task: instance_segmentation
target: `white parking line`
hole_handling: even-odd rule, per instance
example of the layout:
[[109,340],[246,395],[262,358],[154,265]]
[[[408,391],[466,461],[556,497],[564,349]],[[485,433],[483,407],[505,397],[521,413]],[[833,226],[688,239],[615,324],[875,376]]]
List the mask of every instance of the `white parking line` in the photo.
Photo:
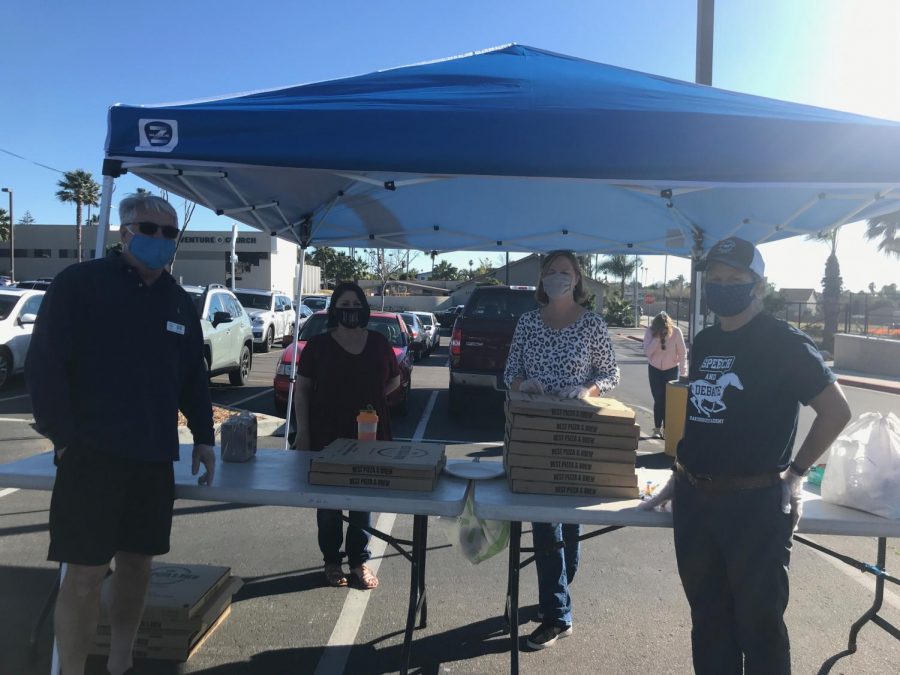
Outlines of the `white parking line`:
[[24,394],[22,395],[14,396],[0,399],[0,403],[8,401],[11,401],[29,397],[29,394]]
[[7,489],[0,490],[0,498],[7,496],[14,493],[18,491],[18,488],[5,488]]
[[433,390],[411,440],[414,442],[418,442],[423,439],[427,426],[428,422],[433,411],[438,393],[438,390]]
[[[372,591],[359,590],[350,588],[341,613],[315,670],[313,675],[332,675],[345,672],[345,666],[359,629]],[[375,538],[371,548],[372,557],[367,564],[376,576],[386,547],[386,542]],[[390,534],[396,515],[383,513],[379,517],[375,527],[380,531]]]
[[32,424],[35,420],[31,418],[26,419],[20,418],[0,417],[0,422],[6,421]]
[[[313,675],[330,675],[344,672],[345,666],[359,630],[372,591],[363,591],[350,588],[346,599],[325,650],[316,667]],[[412,442],[422,440],[437,397],[437,391],[433,391],[414,432]],[[367,564],[376,576],[386,547],[386,542],[376,537],[370,547],[372,557]],[[379,517],[375,529],[390,535],[396,518],[395,514],[382,513]]]
[[[875,590],[875,578],[858,570],[835,558],[815,549],[803,545],[803,549],[811,551],[823,559],[850,578],[874,594]],[[890,586],[884,587],[884,602],[892,606],[897,609],[900,609],[900,596],[898,596],[890,590]]]

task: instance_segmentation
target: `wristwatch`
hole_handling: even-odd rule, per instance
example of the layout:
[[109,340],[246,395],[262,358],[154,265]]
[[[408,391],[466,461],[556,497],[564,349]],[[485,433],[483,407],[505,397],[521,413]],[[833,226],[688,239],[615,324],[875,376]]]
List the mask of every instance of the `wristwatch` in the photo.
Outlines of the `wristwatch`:
[[789,470],[799,477],[804,477],[808,474],[810,469],[808,468],[804,470],[795,463],[797,462],[792,461],[789,466]]

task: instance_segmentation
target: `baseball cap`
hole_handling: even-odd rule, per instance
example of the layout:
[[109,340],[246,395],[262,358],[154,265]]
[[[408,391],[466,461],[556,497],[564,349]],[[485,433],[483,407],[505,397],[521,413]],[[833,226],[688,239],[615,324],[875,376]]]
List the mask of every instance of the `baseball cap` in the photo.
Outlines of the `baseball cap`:
[[749,241],[736,237],[729,237],[716,243],[702,260],[697,263],[696,269],[703,272],[711,262],[719,262],[738,269],[748,270],[760,277],[764,277],[765,264],[757,248]]

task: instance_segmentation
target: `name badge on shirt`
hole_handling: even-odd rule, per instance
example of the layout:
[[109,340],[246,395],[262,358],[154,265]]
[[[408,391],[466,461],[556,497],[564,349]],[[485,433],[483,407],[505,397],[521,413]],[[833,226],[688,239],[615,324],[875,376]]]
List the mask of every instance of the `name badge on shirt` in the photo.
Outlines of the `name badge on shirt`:
[[166,327],[168,331],[181,335],[185,335],[185,326],[171,321],[167,321]]

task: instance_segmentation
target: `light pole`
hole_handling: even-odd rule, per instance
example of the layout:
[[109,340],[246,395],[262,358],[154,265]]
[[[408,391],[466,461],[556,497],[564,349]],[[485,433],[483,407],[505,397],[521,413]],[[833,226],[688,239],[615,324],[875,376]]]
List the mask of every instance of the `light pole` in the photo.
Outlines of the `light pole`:
[[13,197],[13,189],[5,187],[1,191],[8,193],[9,205],[9,225],[10,235],[9,239],[10,243],[10,279],[11,283],[15,282],[15,262],[14,257],[15,253],[14,244],[14,230]]

